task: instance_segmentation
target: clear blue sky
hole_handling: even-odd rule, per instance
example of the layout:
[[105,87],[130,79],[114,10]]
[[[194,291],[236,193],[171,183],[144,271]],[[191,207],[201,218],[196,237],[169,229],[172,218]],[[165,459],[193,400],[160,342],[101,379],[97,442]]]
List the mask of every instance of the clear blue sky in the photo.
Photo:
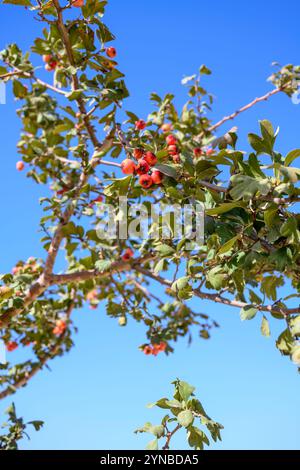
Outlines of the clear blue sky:
[[[299,379],[296,368],[275,349],[274,342],[281,325],[273,319],[271,340],[260,336],[258,319],[247,323],[240,323],[238,311],[196,300],[194,306],[214,316],[222,326],[207,343],[196,338],[191,348],[181,339],[173,356],[146,357],[137,348],[144,340],[143,329],[132,322],[125,328],[120,328],[114,320],[106,318],[103,305],[96,312],[86,308],[76,313],[74,317],[79,328],[75,347],[70,354],[51,363],[52,372],[45,370],[32,380],[29,386],[13,397],[19,413],[29,419],[43,419],[46,427],[39,433],[31,433],[31,441],[22,445],[24,449],[131,449],[144,448],[147,437],[133,435],[133,429],[161,414],[145,408],[146,404],[171,392],[170,382],[177,376],[195,385],[199,396],[210,414],[224,425],[223,443],[214,448],[231,449],[299,449],[299,430],[300,408]],[[145,118],[149,110],[148,96],[151,91],[176,93],[180,105],[186,99],[180,83],[182,76],[194,73],[203,62],[213,69],[213,75],[207,79],[207,85],[217,98],[213,115],[215,120],[270,89],[265,79],[271,72],[270,63],[275,60],[281,63],[300,63],[299,24],[300,7],[298,0],[291,0],[286,8],[277,0],[242,2],[238,0],[203,2],[198,0],[172,1],[153,0],[149,2],[113,0],[107,7],[106,21],[117,35],[116,45],[121,70],[125,71],[131,96],[126,106]],[[38,198],[43,195],[43,189],[15,172],[16,153],[15,144],[18,138],[19,122],[15,113],[16,107],[9,89],[6,105],[0,105],[1,164],[0,205],[2,222],[0,272],[8,272],[17,260],[43,254],[39,242],[38,224],[40,213]],[[264,103],[237,119],[242,146],[246,148],[246,132],[257,132],[257,120],[266,118],[282,128],[277,146],[283,151],[300,147],[300,106],[295,106],[284,96],[276,96],[272,102]],[[27,48],[41,27],[26,10],[1,5],[0,49],[11,41]],[[182,435],[174,442],[177,448],[186,448],[185,439]],[[0,412],[11,401],[0,404]]]

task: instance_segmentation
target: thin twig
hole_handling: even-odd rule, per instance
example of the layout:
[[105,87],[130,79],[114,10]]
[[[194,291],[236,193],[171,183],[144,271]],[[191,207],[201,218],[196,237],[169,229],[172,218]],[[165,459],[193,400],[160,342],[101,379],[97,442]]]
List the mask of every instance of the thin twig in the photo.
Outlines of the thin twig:
[[283,88],[277,88],[273,90],[260,97],[256,98],[252,101],[246,105],[242,107],[233,113],[223,118],[215,124],[211,126],[208,130],[209,132],[213,132],[214,131],[221,126],[226,122],[230,120],[232,120],[240,114],[248,110],[257,104],[257,103],[268,100],[271,97],[283,91]]

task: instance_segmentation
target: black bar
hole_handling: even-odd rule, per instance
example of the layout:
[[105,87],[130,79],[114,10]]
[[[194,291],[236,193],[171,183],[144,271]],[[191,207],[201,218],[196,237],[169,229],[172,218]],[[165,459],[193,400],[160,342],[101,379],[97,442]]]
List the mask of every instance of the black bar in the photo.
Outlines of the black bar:
[[65,463],[77,464],[84,463],[97,467],[105,465],[109,465],[113,466],[120,465],[126,468],[135,468],[139,465],[199,465],[207,463],[213,463],[217,464],[226,463],[245,463],[249,464],[264,463],[269,463],[275,465],[280,465],[286,467],[287,463],[300,464],[300,451],[210,451],[142,451],[130,451],[122,450],[112,451],[108,450],[90,451],[52,451],[4,451],[0,452],[1,469],[5,463],[18,463],[36,465],[46,464],[53,465]]

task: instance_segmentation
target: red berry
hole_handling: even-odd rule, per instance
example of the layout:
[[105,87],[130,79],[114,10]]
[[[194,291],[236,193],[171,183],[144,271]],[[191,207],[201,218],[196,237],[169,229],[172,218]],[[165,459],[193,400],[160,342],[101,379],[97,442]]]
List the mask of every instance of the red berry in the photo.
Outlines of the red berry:
[[57,191],[57,195],[62,195],[69,190],[67,189],[69,188],[64,188],[62,189]]
[[176,145],[177,143],[177,138],[172,134],[171,134],[167,136],[166,139],[166,143],[169,145]]
[[173,127],[171,123],[164,123],[161,127],[162,132],[168,132],[172,131]]
[[133,257],[134,253],[132,250],[133,249],[127,248],[122,256],[122,260],[124,261],[128,261]]
[[152,347],[150,345],[146,345],[143,349],[144,354],[147,355],[151,355],[152,353]]
[[132,174],[135,172],[136,168],[136,166],[133,160],[126,158],[128,159],[123,160],[123,161],[121,164],[121,168],[123,173],[126,174]]
[[65,332],[67,326],[65,321],[59,319],[56,321],[56,325],[54,329],[52,330],[55,335],[59,336]]
[[194,156],[196,157],[200,157],[202,154],[202,149],[199,147],[197,147],[193,149]]
[[215,153],[214,149],[210,148],[206,150],[206,155],[208,155],[209,156],[214,154]]
[[73,0],[72,5],[75,7],[82,7],[84,4],[84,0]]
[[144,154],[144,153],[143,149],[139,148],[135,148],[133,151],[133,156],[138,160],[142,158]]
[[48,71],[52,71],[55,70],[55,69],[57,65],[57,61],[53,60],[50,61],[50,62],[45,65],[45,69]]
[[151,187],[153,183],[152,178],[151,176],[147,174],[144,174],[140,176],[139,181],[140,185],[144,188],[147,189]]
[[138,161],[138,165],[136,166],[136,170],[137,174],[142,175],[148,173],[150,167],[146,160],[145,159],[141,159]]
[[177,146],[172,144],[173,145],[169,145],[168,148],[168,153],[171,155],[176,155],[178,153],[178,149]]
[[113,58],[117,55],[116,49],[113,47],[110,47],[106,48],[106,53],[108,57]]
[[176,154],[172,156],[173,160],[173,162],[177,164],[180,163],[181,159],[180,161],[180,157],[179,154]]
[[8,341],[10,342],[6,343],[6,348],[8,352],[11,352],[18,348],[18,346],[17,342],[13,341]]
[[156,170],[154,170],[151,175],[152,181],[155,184],[159,184],[161,183],[163,179],[163,175],[160,171]]
[[155,154],[149,151],[147,151],[144,156],[144,160],[150,165],[148,166],[154,166],[157,162],[157,158]]
[[50,54],[46,54],[42,56],[42,60],[46,63],[50,63],[48,62],[52,61],[52,56]]
[[140,119],[141,120],[139,120],[135,122],[135,126],[137,130],[141,130],[145,129],[146,125],[146,122],[145,121]]
[[19,172],[20,171],[24,170],[25,166],[25,165],[23,161],[18,161],[16,164],[16,168]]

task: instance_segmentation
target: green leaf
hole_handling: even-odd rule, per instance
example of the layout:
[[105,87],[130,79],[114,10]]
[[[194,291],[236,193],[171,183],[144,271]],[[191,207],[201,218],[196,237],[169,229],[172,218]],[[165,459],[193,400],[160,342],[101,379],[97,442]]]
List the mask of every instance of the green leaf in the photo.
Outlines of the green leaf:
[[96,270],[101,273],[109,270],[112,264],[112,261],[110,260],[98,260],[97,262],[96,260],[95,266]]
[[84,91],[85,90],[79,89],[66,94],[66,97],[71,101],[77,100],[77,99],[81,97]]
[[257,179],[247,175],[239,174],[231,176],[231,180],[233,187],[230,192],[230,194],[233,198],[238,200],[243,198],[245,200],[249,200],[258,192],[262,195],[266,195],[270,192],[271,188],[271,181],[267,178],[261,179]]
[[149,450],[158,450],[158,441],[159,440],[155,439],[151,441],[147,444],[146,449]]
[[158,438],[162,437],[164,434],[164,426],[162,425],[156,425],[152,427],[151,432],[152,434]]
[[266,317],[264,316],[263,315],[261,326],[261,332],[263,336],[269,337],[271,333],[270,332],[270,328],[269,323]]
[[188,286],[189,282],[189,277],[186,276],[178,279],[174,282],[173,283],[171,287],[175,292],[183,289]]
[[180,425],[186,428],[192,424],[194,420],[194,417],[192,411],[188,410],[184,410],[177,415],[177,420]]
[[172,165],[165,164],[161,164],[157,163],[154,168],[158,170],[165,175],[174,179],[177,179],[178,176],[176,168]]
[[155,247],[155,251],[159,253],[162,257],[166,257],[170,256],[175,253],[175,249],[172,247],[166,244],[160,244]]
[[147,407],[148,408],[154,408],[152,407],[156,406],[163,409],[168,409],[171,407],[168,404],[168,400],[167,398],[163,398],[153,403],[148,404]]
[[195,390],[195,387],[191,386],[191,385],[184,381],[179,381],[178,386],[178,391],[183,401],[184,400],[186,403],[192,395]]
[[289,166],[296,158],[300,157],[300,149],[295,149],[291,151],[287,154],[287,155],[285,159],[285,166]]
[[248,306],[243,307],[240,312],[240,317],[242,321],[249,320],[253,319],[255,316],[257,312],[257,308],[256,308],[251,305],[246,305]]
[[210,75],[212,73],[210,69],[205,65],[203,65],[205,64],[201,65],[199,69],[199,73],[202,75]]
[[33,421],[29,421],[31,422],[27,423],[33,425],[36,431],[38,431],[43,427],[44,423],[43,421],[35,420]]
[[203,450],[205,444],[209,446],[210,443],[208,438],[204,432],[198,428],[192,425],[188,431],[188,442],[190,446],[196,450]]
[[222,272],[221,271],[222,268],[218,267],[215,267],[209,271],[206,277],[208,282],[211,284],[214,289],[219,290],[222,288],[224,283],[226,279],[226,275]]
[[20,99],[24,98],[27,94],[28,93],[27,89],[20,81],[16,80],[14,80],[13,83],[13,92],[15,97]]
[[218,255],[220,255],[228,252],[232,249],[236,242],[239,238],[239,236],[236,236],[229,240],[223,245],[222,246],[218,251]]
[[3,0],[3,4],[9,4],[21,6],[32,6],[31,1],[29,0]]
[[293,338],[288,328],[281,333],[276,342],[276,346],[280,351],[283,355],[290,355],[294,342],[294,338]]
[[231,203],[227,203],[221,204],[221,205],[211,209],[209,209],[205,211],[206,215],[212,216],[215,215],[219,215],[227,212],[235,208],[240,207],[245,207],[245,203],[241,202],[229,202]]

